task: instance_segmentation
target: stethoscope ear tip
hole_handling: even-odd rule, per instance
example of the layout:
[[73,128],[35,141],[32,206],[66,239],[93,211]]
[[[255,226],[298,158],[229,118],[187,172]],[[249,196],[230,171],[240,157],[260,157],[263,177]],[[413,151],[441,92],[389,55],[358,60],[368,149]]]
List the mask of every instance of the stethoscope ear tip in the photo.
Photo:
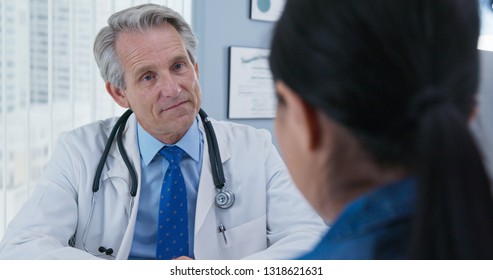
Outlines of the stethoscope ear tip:
[[105,253],[106,255],[110,255],[114,252],[112,248],[110,248],[106,249],[105,247],[101,246],[98,249],[98,251],[101,253]]

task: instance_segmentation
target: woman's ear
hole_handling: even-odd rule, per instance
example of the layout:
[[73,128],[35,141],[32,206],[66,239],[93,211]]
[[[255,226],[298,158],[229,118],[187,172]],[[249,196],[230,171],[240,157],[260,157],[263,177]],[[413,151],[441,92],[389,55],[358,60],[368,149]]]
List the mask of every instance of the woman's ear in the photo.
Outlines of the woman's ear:
[[117,104],[124,108],[129,108],[130,106],[127,98],[123,91],[119,88],[108,82],[106,82],[105,87],[106,85],[106,89],[109,94]]
[[288,125],[292,125],[298,135],[302,145],[309,151],[314,151],[318,149],[321,144],[321,123],[316,109],[305,101],[295,92],[285,84],[282,82],[278,82],[277,86],[278,93],[285,103],[286,110],[289,111],[291,115],[290,120],[292,122]]
[[304,101],[302,99],[303,111],[305,120],[308,131],[310,148],[313,150],[317,150],[322,144],[322,123],[320,119],[319,120],[320,115],[318,110]]

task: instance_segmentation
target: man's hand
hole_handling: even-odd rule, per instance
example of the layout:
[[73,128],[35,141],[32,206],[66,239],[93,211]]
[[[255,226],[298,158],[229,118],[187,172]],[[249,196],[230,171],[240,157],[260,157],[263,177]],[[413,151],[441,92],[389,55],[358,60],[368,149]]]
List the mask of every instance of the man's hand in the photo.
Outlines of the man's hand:
[[186,256],[181,256],[172,260],[195,260],[191,258]]

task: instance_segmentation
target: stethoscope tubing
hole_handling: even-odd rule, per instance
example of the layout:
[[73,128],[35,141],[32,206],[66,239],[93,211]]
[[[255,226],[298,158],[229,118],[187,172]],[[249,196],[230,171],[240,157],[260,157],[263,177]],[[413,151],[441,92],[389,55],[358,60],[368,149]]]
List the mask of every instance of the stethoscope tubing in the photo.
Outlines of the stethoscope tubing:
[[[83,246],[85,251],[93,255],[105,255],[104,252],[95,253],[90,251],[86,244],[88,231],[91,225],[96,203],[102,171],[115,137],[119,151],[131,177],[131,186],[129,191],[131,198],[131,208],[133,204],[133,200],[137,193],[138,184],[136,172],[129,159],[123,144],[123,134],[127,120],[133,112],[131,109],[128,109],[116,122],[109,136],[96,170],[92,188],[93,194],[91,201],[91,207],[86,225],[83,234]],[[200,108],[199,113],[203,123],[207,142],[214,184],[217,190],[216,199],[216,204],[219,208],[226,209],[232,206],[235,199],[234,194],[230,188],[224,188],[225,182],[225,178],[220,155],[216,136],[213,127],[207,114]],[[110,253],[106,253],[107,256],[114,257]]]
[[[104,150],[96,170],[93,182],[92,191],[96,193],[99,189],[99,183],[104,165],[108,156],[110,150],[112,145],[111,144],[107,144]],[[126,123],[129,117],[133,112],[131,109],[128,109],[117,121],[114,126],[108,138],[107,143],[112,143],[116,135],[119,130],[121,131],[124,129],[119,129],[122,127],[122,123]],[[121,150],[119,146],[120,153],[122,149]],[[121,132],[120,135],[121,137]],[[125,154],[126,156],[126,151]]]
[[222,163],[220,155],[216,136],[209,118],[205,112],[200,108],[199,114],[201,117],[206,131],[206,135],[208,146],[209,155],[211,158],[211,165],[213,176],[214,183],[217,189],[220,190],[224,187],[226,181],[224,176],[224,172],[222,167]]
[[[132,183],[131,187],[130,192],[131,197],[135,197],[137,193],[137,189],[138,185],[136,172],[129,159],[125,149],[123,145],[123,142],[122,137],[126,122],[127,122],[128,118],[126,116],[120,125],[120,129],[118,130],[117,137],[117,144],[123,160],[129,172],[131,179]],[[129,111],[131,112],[131,109],[128,109],[127,112]],[[128,115],[129,117],[131,113]]]

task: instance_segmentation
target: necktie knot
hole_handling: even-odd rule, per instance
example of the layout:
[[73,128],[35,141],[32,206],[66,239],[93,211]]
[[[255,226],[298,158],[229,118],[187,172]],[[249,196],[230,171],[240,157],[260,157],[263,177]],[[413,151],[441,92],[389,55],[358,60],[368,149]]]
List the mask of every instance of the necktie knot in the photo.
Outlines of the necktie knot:
[[159,152],[169,163],[170,165],[179,164],[179,163],[184,155],[185,152],[180,148],[177,146],[164,146]]

